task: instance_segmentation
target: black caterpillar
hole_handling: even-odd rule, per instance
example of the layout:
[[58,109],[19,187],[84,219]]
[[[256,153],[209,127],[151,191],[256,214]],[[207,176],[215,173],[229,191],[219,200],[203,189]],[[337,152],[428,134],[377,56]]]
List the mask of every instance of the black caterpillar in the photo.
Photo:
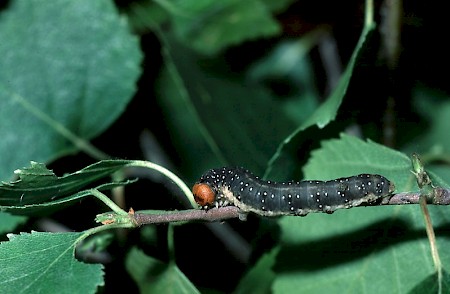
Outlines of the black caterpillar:
[[280,183],[262,180],[244,168],[225,168],[213,169],[204,174],[193,187],[193,193],[196,201],[203,209],[232,205],[237,206],[243,212],[253,212],[265,216],[288,215],[295,215],[304,216],[311,212],[318,212],[333,213],[336,209],[353,207],[373,203],[392,194],[395,188],[393,183],[381,175],[371,174],[362,174],[355,176],[327,181],[292,181]]

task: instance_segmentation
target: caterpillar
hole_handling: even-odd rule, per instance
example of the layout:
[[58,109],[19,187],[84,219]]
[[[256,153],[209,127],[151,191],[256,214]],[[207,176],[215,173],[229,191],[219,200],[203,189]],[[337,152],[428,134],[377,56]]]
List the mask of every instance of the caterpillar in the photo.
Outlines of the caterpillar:
[[195,184],[192,189],[196,203],[204,209],[233,205],[238,207],[242,213],[253,212],[264,216],[293,215],[304,216],[312,212],[319,212],[332,213],[338,209],[374,204],[393,193],[395,188],[394,184],[381,175],[371,174],[361,174],[355,176],[326,181],[298,181],[278,182],[263,180],[246,169],[224,167],[217,169],[212,169],[205,173]]

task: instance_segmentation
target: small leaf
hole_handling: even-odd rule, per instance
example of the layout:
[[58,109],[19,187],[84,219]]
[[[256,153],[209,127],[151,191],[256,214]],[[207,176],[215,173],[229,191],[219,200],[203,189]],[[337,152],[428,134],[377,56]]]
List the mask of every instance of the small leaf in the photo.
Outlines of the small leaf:
[[44,164],[40,163],[32,162],[30,167],[17,170],[14,172],[19,176],[19,180],[9,183],[2,183],[0,186],[0,206],[23,206],[29,204],[38,204],[47,202],[51,200],[55,200],[60,198],[77,192],[86,186],[100,179],[112,174],[132,161],[125,160],[104,160],[89,166],[78,171],[58,178],[54,173],[46,168]]
[[13,206],[0,206],[0,209],[14,214],[35,215],[40,215],[40,214],[57,209],[61,205],[66,205],[75,201],[82,198],[93,195],[93,190],[99,190],[97,191],[108,190],[135,182],[135,180],[129,180],[125,181],[103,184],[98,186],[92,189],[83,190],[79,192],[74,194],[70,194],[57,199],[52,199],[47,202],[35,204]]
[[174,263],[166,264],[151,257],[146,255],[141,251],[135,248],[133,248],[127,256],[126,261],[126,268],[137,284],[140,290],[140,293],[200,293],[179,269]]
[[74,257],[74,253],[75,247],[79,240],[83,237],[83,233],[51,233],[34,232],[30,233],[22,233],[19,235],[8,235],[10,240],[5,242],[0,242],[0,276],[2,277],[0,281],[0,293],[95,293],[98,286],[104,285],[103,276],[102,265],[96,264],[87,264],[77,261]]

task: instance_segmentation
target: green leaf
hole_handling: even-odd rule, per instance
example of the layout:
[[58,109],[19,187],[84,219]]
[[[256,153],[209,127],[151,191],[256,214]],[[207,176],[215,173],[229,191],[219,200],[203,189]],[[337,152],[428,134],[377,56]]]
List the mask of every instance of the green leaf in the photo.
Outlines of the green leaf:
[[28,1],[14,0],[0,15],[0,57],[0,152],[6,156],[0,156],[0,179],[6,179],[10,170],[25,164],[31,159],[41,162],[45,162],[74,151],[86,140],[93,138],[109,127],[123,111],[135,92],[135,84],[140,74],[141,55],[137,38],[130,34],[124,18],[120,17],[112,1],[108,0],[64,0],[48,1],[32,0]]
[[156,26],[162,26],[162,24],[168,20],[169,16],[165,9],[158,4],[153,0],[145,0],[137,2],[132,2],[129,7],[124,13],[127,13],[130,24],[134,31],[147,31],[151,28],[153,28]]
[[294,2],[296,1],[294,0],[280,0],[276,1],[270,0],[261,0],[261,2],[265,5],[272,11],[277,12],[284,11],[288,6]]
[[249,0],[245,1],[229,0],[216,1],[212,0],[175,0],[171,1],[163,0],[159,0],[158,3],[167,8],[172,15],[172,19],[173,29],[181,41],[199,51],[208,54],[213,54],[228,46],[241,43],[246,40],[264,37],[272,36],[280,32],[280,26],[272,16],[270,12],[264,4],[257,0]]
[[[434,267],[419,205],[410,206],[392,206],[362,207],[338,211],[331,215],[313,214],[301,219],[294,217],[282,218],[279,222],[282,232],[282,244],[275,268],[277,274],[273,288],[275,293],[285,293],[300,289],[308,293],[322,293],[331,289],[336,293],[377,293],[386,292],[406,293],[415,287],[419,281],[434,273]],[[308,163],[304,168],[306,178],[323,180],[363,173],[380,173],[396,183],[396,192],[419,190],[411,171],[411,161],[406,155],[370,141],[366,142],[348,135],[341,135],[341,139],[336,139],[324,141],[321,148],[313,152]],[[439,252],[444,267],[450,266],[450,253],[443,249],[450,246],[450,240],[440,237],[440,231],[450,225],[450,218],[447,207],[429,206],[430,213],[437,236]]]
[[200,293],[179,269],[174,263],[166,264],[151,257],[146,255],[140,250],[134,247],[127,256],[126,261],[126,268],[139,287],[140,293]]
[[[428,277],[426,278],[411,291],[409,292],[410,294],[433,293],[450,293],[450,275],[447,271],[443,270],[441,281],[439,278],[437,273],[432,274]],[[441,284],[441,288],[439,288],[439,284]]]
[[[187,161],[190,156],[194,156],[193,165],[200,166],[207,160],[209,164],[213,155],[222,165],[243,165],[257,173],[261,173],[270,157],[275,151],[279,141],[283,138],[293,129],[294,125],[289,119],[285,118],[282,108],[265,89],[249,85],[239,81],[229,81],[199,66],[199,59],[188,50],[175,43],[169,43],[167,49],[166,62],[167,70],[158,85],[160,94],[158,98],[164,109],[164,113],[167,120],[174,124],[173,135],[179,140],[175,144],[181,149],[190,150],[183,159]],[[211,149],[205,149],[205,140]]]
[[4,212],[0,212],[0,235],[4,233],[7,233],[13,231],[17,226],[22,224],[26,222],[27,218],[23,216],[17,216]]
[[323,141],[320,149],[312,151],[309,161],[303,168],[305,179],[324,180],[328,180],[345,176],[350,176],[362,173],[371,173],[380,174],[386,177],[395,183],[396,188],[396,192],[403,191],[417,191],[418,189],[414,176],[411,172],[411,160],[404,154],[371,141],[366,142],[353,136],[342,134],[340,139],[334,139]]
[[75,247],[79,240],[83,237],[83,233],[51,233],[34,232],[30,233],[22,233],[19,235],[8,235],[9,241],[0,243],[0,276],[2,277],[0,281],[0,293],[95,293],[98,286],[103,285],[103,266],[98,264],[87,264],[77,261],[74,257],[74,253]]
[[[441,179],[442,177],[443,182],[448,183],[450,183],[450,167],[447,165],[429,165],[425,166],[428,173],[432,175],[438,175]],[[445,188],[448,185],[444,185]]]
[[313,46],[317,44],[323,35],[321,31],[317,30],[295,41],[283,41],[278,45],[266,56],[252,65],[248,73],[248,77],[253,83],[265,85],[275,82],[281,82],[284,93],[273,99],[278,98],[280,104],[283,109],[284,116],[286,116],[297,125],[303,123],[317,107],[320,97],[315,86],[314,75],[310,60],[308,54]]
[[272,157],[266,170],[265,177],[274,178],[287,178],[292,172],[296,163],[297,154],[292,151],[304,137],[304,131],[312,126],[316,126],[320,128],[324,127],[336,118],[337,112],[348,89],[355,68],[365,46],[375,29],[375,22],[364,28],[350,60],[337,86],[327,100],[315,110],[311,116],[292,133],[284,139],[282,143],[278,147],[277,151]]
[[[422,133],[414,140],[413,140],[407,150],[412,150],[415,152],[431,152],[435,153],[434,156],[446,154],[447,158],[450,151],[450,139],[448,135],[448,127],[450,124],[450,102],[447,96],[444,100],[433,99],[432,93],[427,92],[425,93],[416,93],[417,98],[415,98],[417,106],[417,108],[421,110],[423,116],[430,121],[430,127]],[[425,100],[427,101],[419,101],[419,99]],[[416,91],[422,92],[416,89]]]
[[[10,212],[14,214],[35,215],[40,215],[48,213],[53,211],[57,209],[61,209],[61,206],[65,206],[78,200],[85,197],[94,195],[96,197],[105,202],[105,201],[96,195],[95,192],[102,193],[98,191],[106,190],[110,190],[114,188],[122,186],[135,182],[135,180],[124,181],[104,184],[98,186],[91,189],[83,190],[79,192],[74,194],[70,194],[57,199],[51,199],[50,201],[42,203],[34,204],[11,206],[0,206],[0,209],[4,211]],[[112,208],[109,203],[104,203],[106,204]],[[101,194],[108,199],[105,195]]]
[[[338,211],[331,215],[321,214],[311,214],[304,218],[292,217],[282,218],[279,222],[282,232],[282,246],[274,269],[277,274],[273,287],[274,293],[290,293],[300,291],[306,293],[406,293],[418,285],[423,280],[434,273],[434,267],[419,205],[397,206],[362,207]],[[450,240],[445,237],[445,231],[450,224],[448,207],[429,206],[437,236],[437,243],[441,260],[446,269],[450,264],[450,252],[446,249],[450,244]]]
[[[404,154],[369,140],[367,142],[352,136],[341,134],[341,138],[323,141],[320,149],[313,151],[309,161],[303,168],[306,179],[327,180],[344,176],[350,176],[362,173],[375,173],[383,175],[395,183],[396,192],[419,191],[415,177],[411,172],[412,168],[410,159]],[[445,187],[449,187],[449,184],[430,172],[434,184]]]
[[275,278],[275,274],[272,269],[272,267],[275,263],[277,255],[279,251],[279,247],[275,247],[269,252],[263,255],[258,261],[246,274],[240,281],[239,284],[233,293],[239,294],[240,293],[271,293],[271,287],[273,282]]
[[[105,160],[91,165],[76,172],[59,177],[49,170],[41,163],[31,162],[31,166],[23,169],[16,170],[15,173],[19,176],[19,180],[9,183],[2,183],[0,186],[0,206],[22,206],[30,204],[39,204],[62,198],[62,197],[76,193],[84,187],[100,179],[112,174],[132,161],[122,160]],[[106,186],[102,188],[107,188],[111,186]]]

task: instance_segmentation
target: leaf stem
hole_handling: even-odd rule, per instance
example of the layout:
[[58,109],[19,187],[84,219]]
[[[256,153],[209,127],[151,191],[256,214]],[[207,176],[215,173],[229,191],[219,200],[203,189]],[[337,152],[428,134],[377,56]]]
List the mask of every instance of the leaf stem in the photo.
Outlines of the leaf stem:
[[434,264],[438,277],[438,293],[441,294],[442,292],[442,265],[437,247],[436,239],[432,224],[432,223],[428,208],[427,209],[426,197],[420,197],[420,206],[422,210],[425,222],[428,239],[430,244],[432,257]]
[[120,215],[128,215],[128,213],[122,209],[117,205],[116,205],[114,201],[113,201],[107,196],[99,191],[95,189],[91,189],[90,192],[91,194],[100,200],[108,206],[116,213]]
[[374,7],[373,0],[366,0],[365,3],[365,24],[364,22],[365,27],[370,27],[373,25],[374,19],[373,14],[374,16]]
[[167,169],[161,166],[148,161],[145,161],[135,160],[125,166],[138,167],[142,167],[147,168],[158,171],[160,173],[164,175],[174,182],[182,191],[186,196],[190,202],[192,207],[193,207],[197,208],[198,206],[195,201],[192,193],[189,187],[177,176],[174,173]]
[[113,223],[113,224],[97,226],[84,231],[82,235],[75,241],[75,245],[90,236],[101,232],[107,230],[111,229],[126,228],[132,228],[133,226],[129,223]]

